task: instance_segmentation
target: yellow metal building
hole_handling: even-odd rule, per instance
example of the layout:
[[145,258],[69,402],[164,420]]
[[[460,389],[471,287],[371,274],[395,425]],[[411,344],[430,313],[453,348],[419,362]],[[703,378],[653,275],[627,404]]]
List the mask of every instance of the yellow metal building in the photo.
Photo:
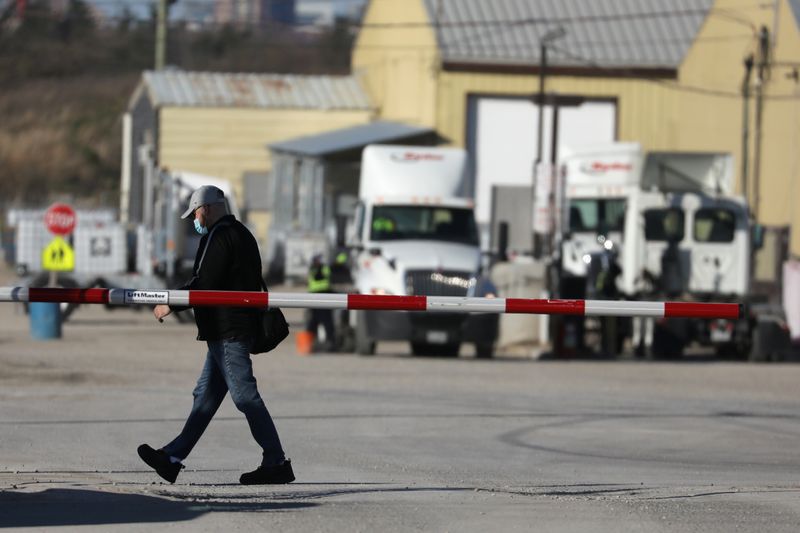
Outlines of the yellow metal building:
[[[231,182],[239,204],[248,210],[248,199],[244,193],[244,174],[254,172],[265,177],[271,166],[268,144],[291,138],[368,123],[374,115],[370,100],[358,80],[351,76],[311,76],[264,74],[230,74],[166,70],[145,72],[129,103],[124,130],[125,160],[123,164],[122,195],[128,204],[127,221],[141,222],[143,170],[138,157],[140,147],[150,145],[157,166],[170,170],[190,172],[223,179]],[[266,233],[268,214],[251,211],[247,214],[262,239]]]
[[[542,38],[548,34],[545,92],[612,103],[614,140],[640,142],[645,150],[731,153],[736,166],[735,191],[746,192],[757,220],[766,226],[791,228],[790,253],[800,257],[800,185],[800,79],[800,1],[778,0],[756,3],[749,0],[689,0],[679,3],[650,0],[569,0],[488,1],[476,0],[370,0],[352,59],[353,73],[363,79],[381,118],[430,126],[456,146],[471,146],[470,101],[478,95],[529,98],[539,92]],[[754,58],[749,83],[745,83],[745,58]],[[748,128],[747,149],[743,151],[745,124]],[[750,98],[741,96],[745,84]]]

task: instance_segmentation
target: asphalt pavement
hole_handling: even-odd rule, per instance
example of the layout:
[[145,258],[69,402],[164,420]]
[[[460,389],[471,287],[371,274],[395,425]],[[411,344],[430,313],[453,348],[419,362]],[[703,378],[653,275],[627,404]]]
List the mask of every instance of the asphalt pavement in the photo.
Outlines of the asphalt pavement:
[[[381,345],[375,357],[340,354],[296,355],[292,337],[271,354],[253,357],[258,383],[295,470],[297,481],[287,486],[248,487],[237,484],[240,473],[257,467],[260,454],[244,418],[227,398],[174,485],[163,482],[136,456],[138,444],[164,445],[178,433],[192,403],[191,392],[204,359],[202,344],[194,340],[195,328],[170,319],[159,325],[148,312],[83,305],[65,325],[62,340],[32,341],[28,321],[19,304],[0,304],[0,528],[98,528],[115,531],[170,530],[391,531],[704,531],[800,531],[800,365],[740,363],[691,358],[680,362],[612,361],[538,361],[515,356],[480,361],[467,354],[457,359],[411,357],[403,344]],[[300,311],[287,312],[295,330],[300,328]]]

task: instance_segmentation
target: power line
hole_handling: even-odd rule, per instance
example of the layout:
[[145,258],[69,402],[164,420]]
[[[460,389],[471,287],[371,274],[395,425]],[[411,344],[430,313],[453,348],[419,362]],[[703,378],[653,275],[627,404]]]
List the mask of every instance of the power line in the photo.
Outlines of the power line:
[[[456,27],[481,27],[514,26],[537,24],[557,25],[572,22],[602,22],[651,18],[666,18],[702,14],[713,14],[748,27],[755,33],[755,26],[748,20],[729,10],[721,9],[687,9],[683,10],[645,12],[608,15],[583,15],[567,17],[531,18],[508,20],[482,20],[382,23],[369,23],[345,22],[346,26],[359,28]],[[319,28],[312,24],[297,23],[285,24],[261,20],[237,22],[201,21],[185,19],[170,19],[170,26],[193,25],[204,27],[240,27],[247,30],[262,29],[310,27]],[[666,44],[683,41],[683,38],[665,39],[614,41],[583,41],[571,42],[573,46],[600,48],[631,46],[642,44]],[[686,85],[666,80],[643,78],[644,80],[678,90],[719,97],[740,98],[740,93]],[[587,58],[561,47],[549,45],[554,49],[575,60],[599,70],[625,71],[625,67],[601,65]],[[332,48],[330,43],[307,43],[266,44],[264,48],[281,49],[306,48]],[[436,47],[425,45],[361,45],[361,49],[430,49]],[[695,41],[714,41],[737,40],[749,36],[731,35],[700,38]],[[793,95],[764,95],[767,100],[796,100],[799,96]],[[128,5],[122,0],[94,0],[92,4],[107,5]],[[514,50],[515,46],[483,44],[482,49]],[[184,5],[211,6],[198,0],[182,0]],[[105,20],[128,21],[130,17],[106,15]],[[28,13],[27,16],[48,17],[47,13]],[[353,47],[353,43],[344,45],[347,49]],[[149,23],[153,20],[145,19]]]
[[[726,91],[706,88],[682,84],[668,80],[664,80],[656,78],[643,77],[639,77],[640,80],[660,85],[676,90],[711,96],[730,98],[742,98],[742,94],[738,92]],[[629,70],[633,74],[634,70],[623,67],[608,67],[599,65],[591,60],[574,53],[561,47],[550,44],[549,47],[558,51],[572,59],[583,63],[595,69],[616,72]],[[794,94],[787,95],[763,95],[764,100],[796,100],[800,99],[800,95]]]
[[473,20],[421,22],[358,23],[360,28],[391,28],[414,27],[435,27],[439,28],[456,27],[510,26],[529,25],[555,25],[571,23],[611,22],[646,19],[662,19],[695,15],[704,15],[716,12],[732,20],[744,23],[752,27],[752,23],[726,10],[697,8],[699,9],[691,9],[596,15],[581,15],[562,17],[532,17],[516,19]]
[[[451,27],[512,26],[536,24],[551,25],[570,23],[603,22],[614,22],[626,20],[634,20],[654,18],[668,18],[715,13],[726,18],[745,24],[753,28],[756,28],[749,20],[738,15],[730,9],[711,8],[697,8],[695,9],[686,9],[591,15],[580,15],[557,17],[529,17],[518,19],[507,19],[443,20],[439,19],[432,21],[372,23],[367,23],[351,21],[349,25],[360,28],[399,28],[432,27],[442,28]],[[123,0],[84,0],[95,5],[101,5],[130,7],[130,2]],[[213,2],[204,2],[200,0],[181,0],[181,5],[209,8],[214,8]],[[748,7],[763,8],[762,4],[750,4],[736,7],[740,9]],[[260,21],[237,21],[242,24],[257,23]]]
[[[577,41],[570,43],[580,47],[607,48],[640,45],[670,44],[683,42],[682,39],[669,39],[624,40],[616,41]],[[376,45],[362,44],[358,48],[376,50],[436,50],[437,44],[416,45],[394,44],[386,44]],[[286,47],[306,47],[311,48],[336,46],[342,44],[342,48],[353,48],[355,43],[332,43],[318,44],[306,42],[294,44]],[[695,42],[706,41],[735,41],[750,37],[746,35],[729,35],[694,40]],[[485,44],[480,47],[485,50],[513,50],[520,47],[496,44]],[[174,29],[178,29],[184,24],[191,24],[187,21],[177,20],[170,26]],[[195,32],[188,30],[190,34]]]
[[[530,17],[518,19],[466,20],[404,22],[366,23],[345,19],[344,24],[352,28],[371,28],[380,29],[403,28],[440,28],[499,27],[534,25],[555,25],[573,23],[612,22],[647,19],[663,19],[695,15],[717,14],[730,20],[746,25],[755,31],[755,27],[749,20],[737,15],[729,9],[691,9],[593,15],[581,15],[562,17]],[[270,20],[197,21],[191,20],[187,22],[202,24],[227,24],[243,26],[259,26],[275,24]],[[122,0],[85,0],[90,5],[131,7],[129,3]],[[213,8],[213,4],[209,4],[198,0],[182,0],[181,5]],[[285,26],[308,26],[314,23],[294,22],[281,22]],[[119,17],[114,15],[104,15],[104,18],[114,19]]]

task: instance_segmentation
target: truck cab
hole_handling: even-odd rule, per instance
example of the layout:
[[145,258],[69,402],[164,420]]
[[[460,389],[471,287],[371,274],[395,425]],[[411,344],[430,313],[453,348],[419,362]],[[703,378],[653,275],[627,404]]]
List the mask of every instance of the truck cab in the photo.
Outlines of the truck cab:
[[[721,153],[644,152],[637,143],[613,143],[569,149],[561,162],[561,213],[557,225],[556,290],[561,298],[682,300],[687,301],[725,301],[751,303],[752,225],[746,201],[733,193],[732,156]],[[557,320],[552,331],[555,351],[569,354],[569,348],[590,351],[586,333],[597,331],[602,353],[618,355],[628,336],[637,352],[663,356],[678,356],[689,343],[715,347],[727,353],[748,353],[753,329],[760,320],[756,313],[744,321],[679,320],[660,321],[619,318],[596,319],[568,318]]]
[[[350,245],[353,251],[352,276],[356,291],[365,294],[448,296],[487,296],[495,292],[481,272],[481,254],[472,198],[469,194],[466,153],[462,149],[375,145],[366,147],[363,154],[358,203]],[[497,316],[488,314],[422,313],[387,311],[362,311],[355,314],[356,351],[365,355],[374,353],[376,342],[386,340],[410,342],[413,354],[422,355],[457,355],[462,342],[474,342],[478,356],[491,357],[497,334]]]
[[560,286],[557,290],[561,298],[587,298],[587,278],[593,265],[600,255],[613,252],[616,256],[624,247],[626,228],[626,215],[631,198],[638,189],[643,160],[640,146],[635,143],[616,143],[590,146],[566,150],[561,166],[561,181],[560,194],[563,204],[556,228],[556,240],[559,244],[557,256]]

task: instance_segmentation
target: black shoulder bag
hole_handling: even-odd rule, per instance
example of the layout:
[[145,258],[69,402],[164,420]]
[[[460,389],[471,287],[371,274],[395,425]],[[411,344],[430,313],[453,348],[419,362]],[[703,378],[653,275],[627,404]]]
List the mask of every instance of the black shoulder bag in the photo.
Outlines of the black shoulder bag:
[[[272,350],[289,335],[289,327],[280,308],[265,308],[259,310],[258,326],[256,329],[254,338],[250,353],[255,354],[265,353]],[[263,290],[268,293],[266,285],[262,278],[261,282]]]

